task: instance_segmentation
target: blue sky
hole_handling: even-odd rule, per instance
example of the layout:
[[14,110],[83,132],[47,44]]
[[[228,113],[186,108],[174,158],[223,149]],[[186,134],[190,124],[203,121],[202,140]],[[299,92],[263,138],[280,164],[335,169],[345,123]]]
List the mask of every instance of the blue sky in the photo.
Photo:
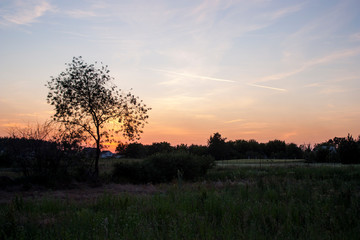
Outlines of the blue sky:
[[34,121],[43,121],[50,117],[52,109],[46,102],[45,82],[65,69],[65,63],[70,62],[73,56],[82,56],[89,63],[96,61],[108,64],[115,83],[122,89],[131,90],[153,108],[142,142],[168,141],[174,144],[183,142],[205,144],[210,134],[218,131],[229,139],[254,139],[261,141],[279,139],[300,144],[320,142],[336,136],[345,136],[350,133],[357,137],[360,133],[359,88],[360,84],[360,1],[277,1],[265,0],[243,1],[63,1],[48,0],[9,1],[0,1],[0,135],[5,135],[8,127]]

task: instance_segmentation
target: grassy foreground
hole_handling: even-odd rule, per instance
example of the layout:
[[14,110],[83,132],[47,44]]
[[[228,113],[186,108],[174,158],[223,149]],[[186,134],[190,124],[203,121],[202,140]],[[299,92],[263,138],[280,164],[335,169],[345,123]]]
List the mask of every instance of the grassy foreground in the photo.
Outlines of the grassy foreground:
[[11,202],[0,205],[0,239],[358,239],[360,235],[360,168],[356,167],[290,167],[257,168],[245,167],[236,169],[218,168],[211,171],[203,181],[195,183],[175,183],[158,186],[162,190],[155,194],[122,194],[114,195],[106,194],[94,200],[75,201],[71,199],[66,200],[48,199],[44,198],[36,201],[26,201],[19,197],[14,198]]

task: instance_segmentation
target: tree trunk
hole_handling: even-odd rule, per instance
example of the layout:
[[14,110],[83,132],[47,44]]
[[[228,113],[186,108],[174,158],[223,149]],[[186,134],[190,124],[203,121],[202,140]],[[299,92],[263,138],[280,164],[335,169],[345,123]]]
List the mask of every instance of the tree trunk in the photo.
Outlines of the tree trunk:
[[97,179],[99,175],[99,169],[98,165],[100,156],[100,142],[98,141],[96,141],[96,157],[95,162],[94,175]]
[[97,128],[97,132],[96,147],[96,151],[95,168],[94,175],[96,178],[97,179],[99,175],[99,168],[98,164],[99,166],[100,150],[100,130],[98,125]]

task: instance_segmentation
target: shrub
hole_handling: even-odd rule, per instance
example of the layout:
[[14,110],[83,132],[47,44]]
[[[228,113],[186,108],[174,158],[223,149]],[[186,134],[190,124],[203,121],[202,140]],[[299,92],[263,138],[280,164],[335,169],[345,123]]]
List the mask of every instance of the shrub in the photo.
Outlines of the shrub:
[[117,182],[123,182],[140,183],[145,182],[145,172],[142,164],[138,162],[127,162],[125,163],[122,162],[114,164],[114,168],[112,176],[113,176],[113,180]]
[[52,141],[39,140],[35,139],[17,138],[0,138],[0,149],[4,149],[2,155],[6,157],[6,161],[11,161],[11,167],[18,169],[22,172],[24,182],[45,185],[51,186],[68,184],[70,182],[73,172],[79,167],[83,168],[85,166],[82,162],[78,160],[81,156],[78,152],[74,150],[64,149],[64,144]]
[[194,180],[206,174],[207,170],[213,166],[214,162],[213,158],[209,156],[198,156],[185,152],[176,152],[172,153],[159,153],[151,156],[140,163],[118,163],[114,165],[113,177],[115,181],[127,181],[135,183],[140,183],[153,182],[151,183],[169,182],[177,178],[181,178],[185,180]]

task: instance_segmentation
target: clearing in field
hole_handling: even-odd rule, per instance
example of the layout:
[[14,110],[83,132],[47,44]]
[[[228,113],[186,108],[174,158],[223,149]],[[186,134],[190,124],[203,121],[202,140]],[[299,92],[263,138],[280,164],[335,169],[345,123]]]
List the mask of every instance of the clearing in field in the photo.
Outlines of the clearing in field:
[[[33,192],[32,198],[21,192],[13,196],[11,200],[0,204],[0,239],[181,239],[357,239],[360,233],[360,168],[352,166],[348,167],[319,167],[291,166],[275,167],[252,167],[230,168],[217,167],[212,170],[200,181],[180,184],[176,181],[170,184],[144,185],[106,185],[96,190],[84,187],[82,189],[59,191],[50,191],[40,194]],[[86,192],[92,192],[92,197],[86,194]]]

